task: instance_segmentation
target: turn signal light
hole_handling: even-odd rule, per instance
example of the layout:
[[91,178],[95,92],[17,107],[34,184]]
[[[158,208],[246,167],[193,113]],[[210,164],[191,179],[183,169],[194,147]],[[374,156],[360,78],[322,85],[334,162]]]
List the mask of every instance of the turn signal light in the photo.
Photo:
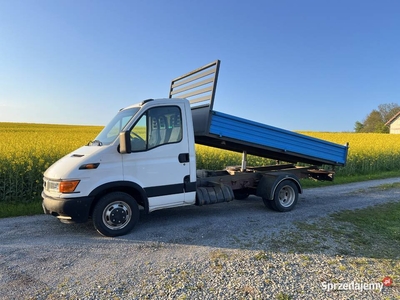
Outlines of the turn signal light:
[[69,193],[74,192],[76,188],[80,181],[81,180],[75,180],[71,181],[61,181],[59,185],[59,192],[64,193]]

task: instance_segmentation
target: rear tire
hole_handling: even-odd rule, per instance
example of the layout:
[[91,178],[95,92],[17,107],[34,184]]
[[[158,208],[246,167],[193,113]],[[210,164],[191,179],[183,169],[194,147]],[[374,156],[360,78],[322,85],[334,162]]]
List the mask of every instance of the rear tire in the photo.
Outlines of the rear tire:
[[286,212],[292,210],[295,206],[298,200],[298,188],[296,184],[292,181],[290,180],[284,180],[276,187],[274,195],[273,204],[274,209],[281,212]]
[[139,217],[139,209],[136,200],[128,194],[121,192],[112,192],[100,198],[93,211],[92,217],[94,226],[99,233],[105,236],[112,237],[124,235],[130,232],[134,227],[138,221]]
[[277,210],[275,206],[275,204],[273,200],[268,200],[270,199],[263,198],[263,202],[266,207],[270,209],[275,211]]

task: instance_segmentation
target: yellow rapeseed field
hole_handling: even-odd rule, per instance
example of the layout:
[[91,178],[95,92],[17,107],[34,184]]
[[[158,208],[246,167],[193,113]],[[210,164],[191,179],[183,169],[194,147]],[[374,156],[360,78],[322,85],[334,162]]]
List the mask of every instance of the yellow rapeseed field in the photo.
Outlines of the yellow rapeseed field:
[[77,148],[87,143],[95,137],[102,127],[90,126],[53,125],[43,124],[12,123],[0,123],[0,201],[7,201],[11,200],[24,201],[31,201],[39,198],[41,193],[43,172],[54,162],[63,156]]
[[[54,162],[63,156],[93,139],[103,127],[97,126],[84,126],[14,123],[0,123],[0,201],[31,201],[40,198],[43,172]],[[347,166],[336,169],[338,176],[347,176],[365,174],[373,174],[387,171],[400,170],[400,135],[378,134],[336,133],[313,132],[300,132],[308,135],[341,144],[349,142],[350,146]],[[196,145],[197,157],[197,169],[222,169],[228,165],[241,165],[241,154],[198,145]],[[274,161],[249,155],[248,165],[255,166],[273,164]]]
[[400,170],[400,135],[398,134],[361,133],[345,133],[311,132],[301,132],[301,133],[336,143],[341,144],[349,143],[349,151],[347,165],[344,167],[337,170],[338,175],[350,175],[371,174],[388,171]]

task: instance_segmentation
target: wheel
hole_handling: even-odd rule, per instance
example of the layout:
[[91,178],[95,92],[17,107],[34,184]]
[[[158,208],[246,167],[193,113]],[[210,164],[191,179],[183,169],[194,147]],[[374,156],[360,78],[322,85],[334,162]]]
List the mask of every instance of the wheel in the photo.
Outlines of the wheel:
[[128,194],[121,192],[112,192],[102,197],[96,205],[93,211],[92,217],[94,226],[98,232],[105,236],[111,237],[125,235],[131,231],[139,219],[139,209],[136,200]]
[[282,212],[284,212],[292,210],[296,204],[298,200],[298,189],[296,185],[293,181],[287,180],[283,180],[277,187],[275,191],[274,196],[272,207],[276,210]]

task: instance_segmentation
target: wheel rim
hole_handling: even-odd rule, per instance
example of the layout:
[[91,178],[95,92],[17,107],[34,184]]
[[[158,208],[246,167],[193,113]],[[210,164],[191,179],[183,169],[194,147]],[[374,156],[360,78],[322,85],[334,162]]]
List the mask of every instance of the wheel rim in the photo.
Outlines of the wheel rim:
[[295,190],[290,186],[283,186],[279,193],[278,198],[279,196],[279,202],[282,206],[286,208],[291,206],[294,203],[296,196]]
[[106,206],[106,207],[103,211],[103,216],[102,214],[103,222],[106,227],[112,230],[118,230],[124,228],[129,222],[131,218],[132,212],[130,206],[126,202],[122,201],[115,201]]

